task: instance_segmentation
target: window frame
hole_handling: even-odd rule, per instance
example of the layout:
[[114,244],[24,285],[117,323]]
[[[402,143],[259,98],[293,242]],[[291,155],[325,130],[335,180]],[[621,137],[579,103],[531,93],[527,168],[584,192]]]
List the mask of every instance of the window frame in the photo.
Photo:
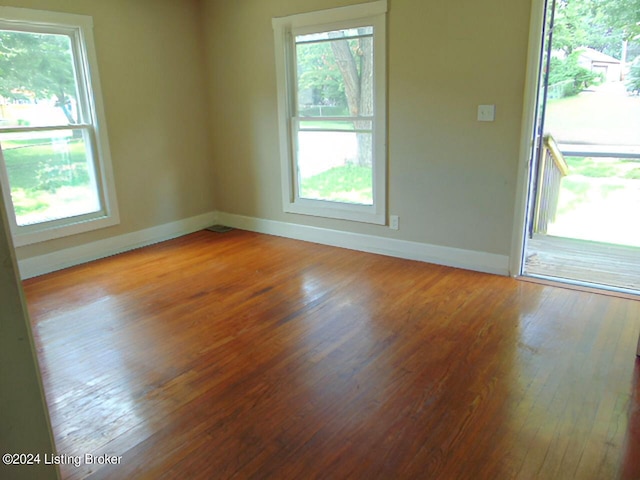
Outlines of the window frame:
[[2,187],[10,227],[14,242],[14,246],[18,247],[112,226],[120,223],[106,123],[93,36],[93,20],[90,16],[10,7],[0,7],[0,29],[26,32],[65,35],[70,38],[78,92],[78,124],[54,125],[42,127],[10,127],[0,128],[0,132],[10,133],[19,132],[68,130],[82,130],[88,159],[93,165],[99,205],[99,211],[21,226],[17,222],[4,156],[0,147],[0,183]]
[[[285,212],[384,225],[387,221],[387,166],[386,63],[386,22],[387,0],[378,1],[282,17],[272,18],[272,24],[274,32],[278,102],[278,119],[283,208]],[[296,141],[297,137],[296,123],[300,118],[297,111],[297,84],[295,59],[295,36],[365,26],[373,26],[373,47],[374,63],[373,86],[372,145],[372,205],[303,198],[299,196],[296,153],[297,149]]]

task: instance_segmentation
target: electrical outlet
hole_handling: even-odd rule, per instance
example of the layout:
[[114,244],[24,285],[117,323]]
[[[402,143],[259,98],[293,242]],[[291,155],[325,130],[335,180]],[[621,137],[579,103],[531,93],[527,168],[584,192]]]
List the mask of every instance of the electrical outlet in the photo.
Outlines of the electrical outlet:
[[390,215],[389,220],[389,228],[393,230],[399,230],[399,216],[397,215]]

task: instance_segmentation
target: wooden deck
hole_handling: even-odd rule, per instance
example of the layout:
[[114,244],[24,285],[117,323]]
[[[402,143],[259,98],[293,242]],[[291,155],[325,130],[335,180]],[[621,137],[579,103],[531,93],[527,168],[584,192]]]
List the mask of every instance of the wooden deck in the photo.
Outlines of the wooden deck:
[[607,244],[543,235],[534,235],[533,239],[528,239],[524,273],[528,275],[557,278],[627,290],[640,294],[640,248]]
[[205,231],[24,282],[58,453],[72,456],[111,454],[120,460],[116,465],[62,465],[65,479],[378,479],[640,479],[640,363],[635,356],[640,316],[640,301],[545,286],[513,279],[239,231],[220,234]]

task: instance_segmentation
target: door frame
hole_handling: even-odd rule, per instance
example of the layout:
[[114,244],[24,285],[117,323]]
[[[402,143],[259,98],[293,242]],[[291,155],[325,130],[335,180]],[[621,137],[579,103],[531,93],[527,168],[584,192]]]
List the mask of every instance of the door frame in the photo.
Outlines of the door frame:
[[511,251],[509,269],[511,277],[521,276],[524,263],[525,244],[527,232],[527,209],[529,198],[532,157],[535,150],[535,131],[537,108],[537,99],[540,83],[540,76],[542,55],[545,12],[548,0],[532,0],[531,5],[528,47],[527,55],[520,145],[518,160],[518,168]]

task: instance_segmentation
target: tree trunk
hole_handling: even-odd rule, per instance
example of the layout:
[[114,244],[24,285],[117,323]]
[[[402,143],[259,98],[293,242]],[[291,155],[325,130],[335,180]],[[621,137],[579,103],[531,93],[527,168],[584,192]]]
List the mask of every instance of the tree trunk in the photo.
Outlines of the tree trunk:
[[70,106],[70,101],[68,97],[63,93],[58,93],[60,94],[56,94],[57,102],[56,100],[56,105],[61,108],[69,124],[72,125],[77,123],[73,117],[71,113]]
[[[358,53],[360,61],[360,85],[359,116],[372,116],[374,112],[373,107],[373,41],[372,37],[364,37],[359,39],[359,46]],[[372,133],[357,133],[358,153],[358,166],[372,167],[373,159]],[[360,121],[355,123],[356,129],[371,130],[372,126],[372,121]]]
[[[78,123],[76,119],[73,118],[70,107],[71,102],[69,98],[63,93],[56,94],[57,101],[55,105],[61,108],[67,120],[69,125],[74,125]],[[72,130],[72,138],[77,140],[83,137],[82,131],[78,130]]]
[[345,93],[349,110],[351,116],[358,116],[360,105],[360,79],[356,63],[347,40],[345,39],[340,40],[337,33],[332,32],[331,37],[336,38],[335,41],[330,42],[335,59],[344,81]]
[[[348,108],[351,116],[371,116],[373,112],[373,46],[371,37],[363,37],[358,39],[358,46],[355,56],[350,47],[347,39],[339,40],[338,34],[334,34],[335,41],[330,42],[339,69],[343,78]],[[367,167],[372,167],[372,133],[356,133],[358,148],[357,165]],[[358,130],[371,130],[371,121],[365,121],[354,121],[354,127]]]

